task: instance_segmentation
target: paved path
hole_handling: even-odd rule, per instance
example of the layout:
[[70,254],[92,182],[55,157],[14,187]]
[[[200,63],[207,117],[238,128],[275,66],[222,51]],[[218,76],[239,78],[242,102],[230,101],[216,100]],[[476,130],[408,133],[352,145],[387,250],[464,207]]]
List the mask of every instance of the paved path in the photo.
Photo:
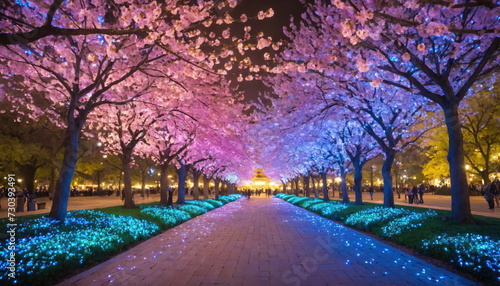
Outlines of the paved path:
[[[99,208],[122,205],[123,201],[114,195],[112,196],[69,197],[68,210],[88,209]],[[399,199],[395,195],[395,204],[427,208],[450,210],[451,206],[451,196],[446,196],[426,194],[424,197],[425,204],[415,204],[411,205],[405,202],[403,194]],[[496,208],[494,212],[489,211],[487,204],[482,196],[471,196],[470,199],[472,213],[476,215],[486,216],[500,218],[500,208]],[[49,212],[52,205],[52,201],[45,197],[37,198],[37,202],[47,202],[46,209],[16,213],[16,216],[20,216],[45,213]],[[377,191],[374,195],[374,201],[370,200],[369,194],[365,192],[363,195],[363,201],[374,203],[383,204],[383,193]],[[143,198],[139,196],[135,196],[136,204],[160,201],[159,194],[153,194],[148,198]],[[0,198],[0,218],[4,218],[8,216],[7,209],[7,198]],[[336,200],[342,200],[338,196],[338,192],[335,192],[335,197],[329,197]],[[350,191],[349,196],[351,201],[354,201],[354,194]],[[186,195],[186,199],[192,199],[192,196]],[[174,196],[174,203],[177,197]],[[214,197],[213,193],[210,198]]]
[[97,266],[63,282],[58,285],[177,285],[316,285],[475,285],[475,283],[418,259],[383,243],[275,198],[253,198],[249,200],[241,199],[210,212],[163,233]]

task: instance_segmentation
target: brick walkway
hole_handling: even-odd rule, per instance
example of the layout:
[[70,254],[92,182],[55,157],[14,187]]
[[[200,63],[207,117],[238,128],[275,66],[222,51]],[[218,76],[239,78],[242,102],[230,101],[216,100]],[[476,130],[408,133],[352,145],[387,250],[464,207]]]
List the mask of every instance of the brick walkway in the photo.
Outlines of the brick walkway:
[[253,198],[249,200],[242,199],[205,214],[157,236],[99,265],[63,282],[59,285],[192,285],[379,285],[475,285],[475,283],[418,259],[378,241],[275,198]]

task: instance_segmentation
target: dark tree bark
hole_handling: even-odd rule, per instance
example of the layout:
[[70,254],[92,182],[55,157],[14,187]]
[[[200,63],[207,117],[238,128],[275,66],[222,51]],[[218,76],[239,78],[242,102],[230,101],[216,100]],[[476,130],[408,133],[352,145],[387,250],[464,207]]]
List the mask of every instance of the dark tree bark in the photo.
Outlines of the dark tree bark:
[[[313,175],[311,175],[311,179],[313,187],[313,191],[314,195],[315,198],[319,198],[319,194],[317,186],[315,180],[315,176]],[[319,179],[318,180],[319,182]]]
[[456,222],[461,223],[469,223],[473,222],[470,206],[469,192],[465,167],[465,155],[462,130],[458,111],[458,104],[449,104],[443,106],[449,139],[449,149],[447,158],[449,163],[450,169],[451,191],[452,196],[451,209],[451,219]]
[[354,160],[352,161],[354,169],[354,184],[355,200],[355,204],[363,204],[362,195],[362,169],[363,165],[361,163],[359,159],[358,160]]
[[177,169],[178,179],[178,197],[176,203],[177,204],[184,204],[185,202],[185,184],[187,176],[187,170],[186,166],[183,162],[183,161],[179,159],[178,162],[180,166],[178,170]]
[[57,175],[56,166],[55,164],[51,164],[50,177],[49,187],[48,188],[49,200],[53,200],[55,192],[55,187]]
[[306,197],[310,197],[310,177],[308,174],[307,176],[303,176],[303,182],[305,189],[305,195]]
[[49,216],[50,218],[55,220],[64,221],[67,213],[67,209],[70,191],[71,182],[75,171],[78,151],[78,140],[83,123],[77,124],[71,113],[69,120],[65,138],[63,163],[62,163],[58,178],[56,182],[54,198]]
[[203,183],[204,183],[203,187],[204,199],[208,199],[209,183],[210,180],[204,173],[203,178]]
[[23,175],[25,185],[30,195],[34,193],[34,189],[35,174],[39,166],[38,166],[31,164],[26,164],[22,166],[21,167],[21,171]]
[[195,200],[199,200],[199,179],[202,174],[202,172],[198,170],[194,169],[192,170],[193,176],[193,199]]
[[127,148],[129,149],[124,150],[122,156],[122,164],[124,179],[124,190],[123,188],[124,196],[124,208],[135,208],[137,207],[133,199],[132,188],[131,170],[132,152],[132,148]]
[[342,200],[343,198],[342,202],[347,204],[348,203],[350,202],[348,194],[346,178],[347,177],[347,173],[345,169],[346,168],[341,167],[340,170],[342,182],[341,182]]
[[169,164],[168,162],[164,162],[164,163],[160,165],[160,205],[165,207],[168,206],[168,190],[169,186],[168,173],[168,168]]
[[323,196],[323,200],[326,201],[330,201],[328,193],[327,182],[327,173],[325,170],[324,172],[320,172],[321,178],[323,184],[322,188]]
[[214,190],[215,195],[215,199],[218,199],[219,197],[220,186],[221,180],[218,178],[217,178],[213,181],[215,181]]
[[382,167],[382,174],[384,186],[384,207],[394,207],[394,196],[392,186],[392,175],[391,171],[392,165],[394,161],[396,152],[392,149],[388,149],[384,151],[386,157]]

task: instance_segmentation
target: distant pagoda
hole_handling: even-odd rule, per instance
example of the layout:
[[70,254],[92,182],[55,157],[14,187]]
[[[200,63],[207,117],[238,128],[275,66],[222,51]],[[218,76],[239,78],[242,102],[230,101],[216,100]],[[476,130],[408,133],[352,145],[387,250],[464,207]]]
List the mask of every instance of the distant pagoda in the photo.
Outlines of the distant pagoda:
[[252,179],[251,178],[252,185],[253,187],[258,188],[268,188],[270,184],[270,178],[268,177],[264,174],[264,170],[258,168],[254,168],[255,173]]

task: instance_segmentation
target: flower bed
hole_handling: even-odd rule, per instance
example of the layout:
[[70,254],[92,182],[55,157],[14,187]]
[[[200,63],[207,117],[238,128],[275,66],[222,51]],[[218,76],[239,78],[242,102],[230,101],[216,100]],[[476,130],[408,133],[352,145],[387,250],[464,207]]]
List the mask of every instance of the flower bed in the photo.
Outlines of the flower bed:
[[315,198],[309,198],[311,199],[300,202],[297,206],[308,209],[310,206],[321,203],[324,203],[324,200]]
[[380,207],[376,207],[357,212],[351,215],[346,219],[345,223],[348,225],[354,226],[360,229],[369,230],[373,226],[384,222],[390,220],[406,215],[410,214],[410,211],[405,209],[389,208]]
[[199,206],[204,208],[208,210],[212,210],[216,208],[211,204],[207,202],[203,201],[199,201],[191,200],[190,201],[186,201],[186,204],[191,204]]
[[438,258],[447,260],[456,266],[494,284],[500,284],[500,241],[492,239],[489,237],[476,234],[468,233],[461,235],[450,236],[446,234],[441,235],[429,240],[422,241],[422,253]]
[[[162,207],[158,206],[127,210],[127,214],[131,213],[143,219],[139,219],[125,215],[113,215],[103,211],[83,210],[69,212],[63,224],[45,217],[34,219],[20,218],[26,222],[20,222],[16,230],[16,276],[14,280],[7,276],[7,268],[11,264],[5,259],[0,261],[0,268],[4,270],[4,275],[0,276],[0,285],[51,285],[68,275],[73,275],[77,269],[90,265],[108,258],[134,243],[148,238],[157,233],[161,230],[160,225],[164,229],[172,227],[188,220],[195,216],[239,198],[241,196],[222,196],[222,200],[190,201],[176,209],[169,207]],[[1,249],[0,255],[7,258],[12,251],[6,247]],[[6,238],[4,246],[9,242]],[[7,224],[5,218],[2,223]],[[123,213],[122,209],[118,212]]]
[[225,204],[230,203],[228,202],[232,202],[234,201],[241,197],[241,195],[234,194],[226,196],[221,196],[217,199]]
[[141,213],[147,214],[156,218],[160,219],[165,226],[169,228],[175,226],[188,220],[192,217],[188,212],[170,207],[152,206],[154,207],[148,207],[141,210]]
[[189,204],[185,204],[183,205],[179,205],[175,208],[178,210],[188,212],[191,217],[195,217],[205,213],[209,210],[200,206]]
[[322,208],[321,211],[321,215],[326,217],[328,218],[332,218],[334,217],[343,210],[348,208],[348,206],[344,204],[338,203],[329,203],[329,205]]
[[[438,215],[436,211],[430,210],[423,212],[412,211],[402,208],[392,208],[374,207],[357,211],[355,206],[354,211],[350,210],[350,206],[334,202],[319,202],[312,198],[298,199],[293,195],[278,194],[276,197],[290,201],[300,201],[302,205],[309,204],[305,208],[322,216],[335,219],[357,228],[369,231],[373,230],[386,238],[414,248],[422,253],[451,263],[460,269],[492,285],[500,285],[500,241],[483,235],[469,233],[454,235],[443,234],[431,239],[425,239],[416,242],[414,238],[416,233],[410,231],[424,226],[429,220],[434,220],[433,224],[437,224],[440,234],[446,223],[439,219],[435,219]],[[429,233],[435,232],[436,228],[427,228],[425,232],[419,233],[420,237],[429,237]],[[343,216],[336,215],[346,209],[349,209]],[[405,244],[405,239],[411,238],[411,244]],[[346,219],[345,214],[349,214]]]
[[389,237],[400,234],[404,231],[410,230],[411,229],[420,227],[428,218],[433,217],[438,215],[434,210],[430,210],[426,212],[412,212],[409,214],[399,218],[397,218],[389,222],[386,226],[382,227],[382,232],[384,236]]
[[[46,217],[31,220],[24,223],[15,232],[23,236],[16,242],[16,280],[7,279],[4,275],[0,280],[2,285],[14,284],[23,285],[45,285],[50,281],[60,278],[61,273],[102,259],[108,254],[121,250],[124,246],[149,237],[161,230],[156,224],[126,216],[111,215],[99,211],[87,210],[68,212],[64,223],[53,221]],[[5,248],[0,251],[2,257],[9,257],[10,250]],[[8,266],[6,259],[0,262],[0,268],[5,270]]]
[[214,208],[220,207],[220,206],[224,205],[224,203],[220,201],[212,199],[207,199],[203,201],[206,202],[214,206]]
[[301,204],[299,203],[305,202],[311,200],[311,198],[305,197],[292,197],[287,200],[288,202],[293,204],[296,205]]

